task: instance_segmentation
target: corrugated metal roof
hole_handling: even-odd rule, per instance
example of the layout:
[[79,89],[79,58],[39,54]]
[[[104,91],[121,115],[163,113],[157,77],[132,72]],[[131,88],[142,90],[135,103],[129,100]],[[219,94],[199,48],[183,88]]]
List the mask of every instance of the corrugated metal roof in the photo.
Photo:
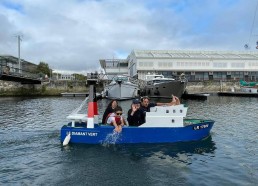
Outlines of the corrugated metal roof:
[[133,51],[136,57],[141,58],[226,58],[231,59],[229,58],[237,59],[235,58],[252,59],[258,59],[258,52],[253,52],[247,51],[249,52],[235,51],[194,51],[176,50],[135,50]]

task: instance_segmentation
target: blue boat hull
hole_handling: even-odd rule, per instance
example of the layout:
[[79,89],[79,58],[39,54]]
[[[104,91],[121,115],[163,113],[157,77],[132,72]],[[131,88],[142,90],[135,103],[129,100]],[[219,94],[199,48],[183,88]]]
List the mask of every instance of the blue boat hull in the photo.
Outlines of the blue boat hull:
[[63,142],[69,131],[71,135],[70,143],[79,143],[94,144],[113,143],[117,144],[136,143],[168,143],[188,141],[195,141],[200,140],[208,136],[213,125],[215,121],[207,120],[200,123],[193,124],[183,127],[173,127],[169,128],[161,127],[153,127],[155,128],[147,127],[123,127],[122,132],[118,134],[113,132],[114,126],[100,125],[95,124],[94,128],[90,129],[85,127],[87,123],[76,123],[77,127],[72,127],[68,125],[64,125],[61,129],[61,142]]

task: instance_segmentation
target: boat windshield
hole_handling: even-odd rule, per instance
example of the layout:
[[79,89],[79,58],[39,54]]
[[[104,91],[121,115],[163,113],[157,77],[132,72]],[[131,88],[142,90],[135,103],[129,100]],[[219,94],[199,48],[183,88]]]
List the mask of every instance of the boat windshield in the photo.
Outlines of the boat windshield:
[[174,79],[155,79],[157,80],[148,81],[147,83],[148,85],[157,84],[169,82],[174,81]]
[[174,80],[172,79],[161,79],[159,80],[153,80],[153,83],[163,83]]
[[165,77],[162,75],[146,75],[145,78],[146,81],[150,81],[154,79],[163,78]]
[[123,81],[128,81],[128,77],[124,76],[117,76],[112,79],[115,81],[120,81],[125,82]]

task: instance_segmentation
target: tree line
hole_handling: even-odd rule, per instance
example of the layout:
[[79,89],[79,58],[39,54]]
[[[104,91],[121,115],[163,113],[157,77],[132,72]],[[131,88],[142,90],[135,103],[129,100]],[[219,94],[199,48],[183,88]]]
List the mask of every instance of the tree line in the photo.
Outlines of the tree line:
[[[50,76],[54,74],[53,73],[52,71],[54,70],[50,69],[50,68],[48,64],[49,63],[41,62],[40,62],[36,69],[36,73],[40,75],[40,77],[44,78],[46,74],[48,77],[52,77]],[[86,81],[86,79],[87,79],[85,75],[81,74],[74,73],[73,75],[75,76],[75,80]]]

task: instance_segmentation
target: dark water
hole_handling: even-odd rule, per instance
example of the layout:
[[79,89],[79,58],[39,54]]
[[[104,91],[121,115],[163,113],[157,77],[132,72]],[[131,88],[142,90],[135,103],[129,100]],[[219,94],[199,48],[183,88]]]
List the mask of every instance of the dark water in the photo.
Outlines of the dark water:
[[[61,127],[68,122],[66,116],[79,106],[84,98],[0,98],[0,185],[128,185],[225,185],[258,185],[258,98],[219,97],[213,96],[206,101],[199,101],[189,100],[184,102],[188,107],[188,118],[214,119],[216,122],[212,130],[211,137],[203,141],[171,144],[110,145],[70,145],[63,148],[59,140]],[[125,111],[129,109],[131,101],[120,102]],[[102,100],[98,103],[101,108],[106,108],[108,100]]]

